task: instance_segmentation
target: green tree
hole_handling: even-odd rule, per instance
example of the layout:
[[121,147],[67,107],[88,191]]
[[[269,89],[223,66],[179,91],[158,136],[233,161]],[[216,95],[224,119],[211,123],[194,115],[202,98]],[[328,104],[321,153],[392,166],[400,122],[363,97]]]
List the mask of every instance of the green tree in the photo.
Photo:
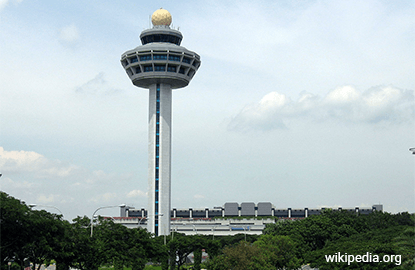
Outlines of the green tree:
[[31,238],[30,229],[31,223],[30,225],[29,217],[31,210],[28,206],[4,192],[0,192],[0,220],[1,234],[0,249],[2,268],[6,269],[9,261],[13,260],[20,265],[22,270],[24,267],[24,260],[26,257],[25,250],[22,249]]
[[49,264],[61,250],[60,242],[64,241],[65,229],[60,215],[52,214],[44,210],[39,211],[35,211],[31,211],[28,217],[31,225],[29,229],[31,236],[22,248],[29,261],[33,263],[32,270],[39,269],[43,263]]
[[404,226],[406,227],[402,230],[401,234],[394,238],[393,241],[397,249],[396,249],[398,253],[396,254],[401,254],[402,256],[402,268],[405,269],[415,269],[415,226]]
[[158,254],[165,254],[167,250],[163,247],[158,245],[151,236],[151,233],[144,229],[139,228],[137,229],[131,229],[130,234],[131,236],[129,242],[130,248],[128,253],[128,257],[132,259],[129,262],[128,266],[132,268],[132,270],[144,269],[146,263],[154,259],[156,259],[161,256]]
[[339,254],[360,255],[364,255],[368,253],[371,255],[378,255],[381,259],[385,255],[396,255],[400,254],[393,240],[397,236],[401,234],[402,226],[386,228],[384,229],[371,231],[342,238],[335,241],[328,242],[326,246],[322,249],[314,251],[308,254],[308,261],[312,262],[311,266],[321,269],[398,269],[402,269],[401,266],[395,264],[395,262],[384,263],[374,262],[354,262],[349,264],[342,262],[326,262],[326,256]]
[[194,236],[190,236],[191,240],[191,244],[193,248],[194,262],[194,267],[192,267],[196,270],[200,270],[201,269],[202,255],[202,250],[205,249],[206,245],[206,237],[201,235],[192,235]]
[[205,250],[208,254],[210,260],[211,260],[215,257],[221,253],[222,247],[220,240],[216,239],[218,238],[214,239],[215,240],[209,238],[205,240]]
[[42,263],[47,263],[54,259],[61,252],[62,248],[61,242],[64,242],[65,232],[65,227],[60,215],[52,214],[46,211],[35,211],[31,209],[23,203],[3,192],[0,192],[0,206],[1,246],[2,267],[6,268],[8,261],[13,260],[19,264],[21,269],[24,268],[24,261],[27,259],[33,262],[33,270],[37,264],[39,268]]
[[[391,214],[376,211],[368,215],[359,214],[355,212],[343,211],[333,211],[329,209],[324,211],[319,215],[312,216],[305,219],[293,221],[280,221],[274,224],[267,224],[263,234],[270,235],[274,235],[289,236],[296,244],[296,250],[297,258],[303,259],[304,262],[311,262],[314,266],[328,269],[332,269],[333,264],[326,264],[323,254],[333,254],[340,251],[358,255],[368,252],[379,255],[386,254],[406,254],[406,263],[411,266],[411,260],[413,252],[409,252],[410,248],[414,246],[413,241],[409,241],[410,229],[404,228],[414,228],[414,221],[413,216],[407,213]],[[348,269],[356,269],[360,267],[373,267],[376,265],[360,264],[353,263]],[[398,266],[390,264],[384,264],[376,267],[393,267],[397,268]],[[402,251],[397,251],[398,247]],[[406,234],[402,233],[406,230]]]
[[212,260],[209,261],[207,265],[208,269],[217,270],[229,269],[242,270],[272,270],[276,268],[270,264],[262,253],[259,247],[250,243],[242,241],[237,244],[233,246],[226,246],[223,250],[223,254],[217,256]]
[[107,220],[101,217],[98,218],[97,223],[94,227],[94,232],[91,238],[90,233],[90,220],[86,217],[82,218],[78,217],[73,224],[73,242],[77,245],[77,250],[74,255],[74,267],[81,269],[96,269],[100,266],[112,266],[116,269],[122,269],[125,267],[129,267],[134,270],[140,270],[145,268],[145,264],[155,256],[157,252],[154,247],[154,243],[151,239],[151,234],[142,229],[130,229],[120,224],[116,224],[111,220]]
[[176,265],[179,270],[181,267],[186,261],[187,256],[193,251],[193,243],[192,238],[183,234],[179,233],[175,233],[174,238],[175,239],[169,240],[167,244],[169,252],[170,264],[170,269],[175,269]]
[[59,248],[55,250],[54,251],[54,256],[56,263],[56,269],[59,270],[69,270],[70,266],[73,262],[74,258],[74,251],[76,248],[71,238],[72,234],[72,226],[69,222],[64,220],[61,225],[64,227],[64,235],[60,238],[58,242]]
[[97,269],[105,260],[105,255],[103,252],[103,243],[96,235],[91,237],[91,222],[88,217],[84,216],[85,217],[78,217],[73,220],[70,239],[75,247],[73,257],[74,255],[73,261],[71,266],[78,269],[83,270],[92,270]]
[[262,255],[267,262],[268,263],[277,269],[299,269],[301,266],[301,260],[296,257],[296,243],[287,236],[273,235],[261,235],[261,237],[253,244],[260,249]]
[[[161,236],[157,237],[151,237],[151,243],[150,247],[151,247],[149,258],[150,256],[150,261],[154,263],[160,263],[163,270],[167,270],[169,267],[169,255],[170,253],[167,245],[164,244],[164,236]],[[166,241],[170,241],[170,237],[166,235]]]

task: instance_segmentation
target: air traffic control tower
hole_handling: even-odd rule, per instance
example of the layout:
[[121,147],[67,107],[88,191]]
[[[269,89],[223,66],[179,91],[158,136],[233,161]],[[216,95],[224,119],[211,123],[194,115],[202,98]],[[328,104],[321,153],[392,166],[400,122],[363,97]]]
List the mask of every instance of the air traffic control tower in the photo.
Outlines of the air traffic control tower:
[[187,86],[197,71],[201,63],[199,55],[181,46],[182,35],[179,31],[169,28],[172,21],[171,15],[167,10],[159,9],[153,13],[151,20],[154,28],[144,30],[140,36],[142,45],[134,49],[125,52],[121,57],[121,63],[133,84],[138,87],[149,89],[148,156],[148,207],[147,220],[148,231],[157,235],[170,235],[171,189],[171,148],[172,90]]

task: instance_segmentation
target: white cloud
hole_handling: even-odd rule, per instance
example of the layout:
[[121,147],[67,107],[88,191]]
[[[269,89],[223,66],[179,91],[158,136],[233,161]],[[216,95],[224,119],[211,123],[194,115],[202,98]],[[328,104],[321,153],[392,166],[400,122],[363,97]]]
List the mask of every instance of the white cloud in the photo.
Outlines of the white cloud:
[[117,193],[109,192],[106,193],[97,195],[90,199],[91,202],[100,203],[104,202],[104,203],[113,201],[113,200],[118,198],[119,196],[118,197]]
[[[0,0],[0,12],[7,6],[10,1],[8,0]],[[22,2],[22,0],[14,0],[10,2],[15,2],[13,3],[18,4]]]
[[349,103],[355,101],[359,98],[360,94],[356,89],[351,86],[343,86],[345,87],[340,87],[328,93],[328,94],[325,99],[326,102],[334,104],[340,104]]
[[64,42],[70,43],[74,43],[79,40],[80,37],[78,31],[77,27],[73,24],[66,26],[61,29],[59,35],[60,40]]
[[11,178],[3,176],[0,181],[2,188],[6,186],[15,189],[24,189],[28,190],[34,187],[36,185],[32,182],[24,181],[13,181]]
[[0,166],[3,171],[16,171],[21,170],[28,171],[32,171],[41,166],[47,161],[43,156],[37,153],[30,151],[5,151],[3,147],[0,147]]
[[146,197],[148,196],[148,192],[145,192],[137,189],[135,190],[130,191],[127,195],[128,198],[135,197]]
[[[76,192],[80,190],[92,190],[99,193],[106,185],[110,185],[116,181],[120,182],[129,180],[132,176],[131,174],[125,174],[107,173],[102,170],[89,170],[86,168],[54,159],[49,159],[38,153],[31,151],[8,151],[0,146],[0,166],[3,176],[1,179],[2,188],[17,190],[22,189],[30,190],[30,188],[36,188],[44,183],[49,182],[48,187],[54,194],[71,190],[71,191]],[[104,196],[103,199],[107,200],[109,196]]]
[[277,109],[283,107],[289,103],[291,102],[285,95],[277,93],[278,92],[271,92],[263,97],[260,102],[259,104],[259,108],[262,109],[266,110],[273,109]]
[[120,90],[112,88],[110,86],[105,78],[105,76],[104,72],[100,72],[92,79],[88,81],[82,85],[76,88],[75,90],[77,93],[90,94],[95,94],[99,93],[104,94],[111,94],[119,92]]
[[43,194],[42,194],[38,196],[36,201],[43,204],[46,204],[55,202],[55,197],[56,197],[55,195],[51,195],[47,196]]
[[[3,175],[0,179],[1,190],[9,194],[22,198],[29,203],[35,203],[41,205],[52,205],[57,207],[62,210],[66,218],[73,218],[75,213],[91,212],[98,207],[105,205],[120,205],[120,198],[126,198],[120,194],[126,194],[130,191],[130,187],[129,183],[134,176],[130,173],[107,173],[102,170],[93,170],[67,162],[63,162],[56,159],[50,159],[39,153],[32,151],[8,151],[0,146],[0,168]],[[137,195],[146,196],[143,192],[135,191]],[[113,189],[116,184],[117,190]]]
[[291,100],[284,95],[276,92],[271,92],[262,98],[259,103],[247,105],[242,110],[228,125],[228,129],[232,130],[241,131],[246,131],[250,129],[258,129],[269,130],[281,128],[285,128],[285,124],[283,122],[281,117],[291,104]]
[[412,122],[415,114],[414,101],[414,91],[408,90],[402,90],[391,86],[383,87],[374,87],[362,93],[352,86],[343,86],[330,91],[324,98],[308,93],[302,93],[300,97],[297,101],[293,101],[285,95],[275,92],[268,93],[259,102],[245,106],[228,124],[228,129],[235,131],[260,130],[269,130],[281,128],[286,128],[286,120],[303,117],[311,118],[316,121],[320,121],[333,120],[343,122],[354,122],[378,124],[379,123],[392,123],[397,124],[403,122]]
[[2,147],[0,147],[0,167],[3,173],[8,173],[19,174],[27,172],[33,172],[33,176],[38,178],[57,177],[65,177],[71,175],[78,167],[74,165],[65,164],[58,160],[50,160],[46,158],[42,155],[38,153],[31,151],[7,151]]
[[0,11],[2,11],[7,4],[8,2],[8,0],[0,0]]

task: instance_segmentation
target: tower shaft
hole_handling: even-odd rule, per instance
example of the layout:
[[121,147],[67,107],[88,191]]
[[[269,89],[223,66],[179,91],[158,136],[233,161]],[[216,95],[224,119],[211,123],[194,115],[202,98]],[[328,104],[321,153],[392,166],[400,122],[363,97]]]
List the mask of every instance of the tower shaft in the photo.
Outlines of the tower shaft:
[[170,85],[166,84],[154,84],[149,87],[149,121],[148,130],[149,134],[148,149],[149,154],[148,167],[148,184],[149,188],[148,197],[148,231],[157,235],[169,235],[170,231],[171,187],[171,133],[172,128],[171,124],[172,116],[172,90]]
[[190,51],[180,45],[183,37],[180,31],[170,28],[171,20],[171,15],[168,11],[161,9],[153,13],[152,18],[153,28],[145,30],[140,34],[142,45],[137,47],[122,54],[121,63],[132,82],[137,87],[149,89],[149,135],[148,150],[149,154],[148,167],[148,200],[147,229],[156,236],[170,234],[171,201],[171,166],[172,102],[172,89],[179,89],[187,86],[194,76],[201,64],[200,57],[197,53]]

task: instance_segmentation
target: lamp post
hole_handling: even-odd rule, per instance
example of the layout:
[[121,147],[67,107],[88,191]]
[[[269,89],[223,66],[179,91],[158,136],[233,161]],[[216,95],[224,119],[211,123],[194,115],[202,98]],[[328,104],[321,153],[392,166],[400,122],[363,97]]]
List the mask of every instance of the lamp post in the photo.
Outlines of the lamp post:
[[[105,219],[108,218],[113,220],[111,221],[116,221],[116,219],[114,217],[110,216],[101,216]],[[98,216],[99,215],[95,215],[94,218],[97,218]]]
[[44,207],[53,208],[59,211],[62,216],[64,216],[61,210],[60,211],[57,207],[53,206],[45,205],[29,204],[30,207]]
[[172,230],[172,241],[174,238],[174,232],[178,233],[177,232],[178,225],[175,225],[175,229]]
[[217,226],[215,225],[216,226],[212,226],[212,240],[214,240],[214,238],[215,230]]
[[91,217],[90,226],[91,224],[91,236],[90,234],[91,238],[93,234],[93,219],[95,215],[95,213],[101,209],[110,208],[120,207],[124,207],[127,205],[123,204],[120,204],[122,205],[114,206],[106,206],[97,208],[94,212]]
[[244,229],[245,243],[246,241],[246,227],[244,226],[241,227]]
[[[141,219],[138,223],[138,227],[140,227],[141,222],[144,220],[146,220],[146,218],[145,217],[141,217]],[[143,224],[144,224],[144,223],[143,222]]]

